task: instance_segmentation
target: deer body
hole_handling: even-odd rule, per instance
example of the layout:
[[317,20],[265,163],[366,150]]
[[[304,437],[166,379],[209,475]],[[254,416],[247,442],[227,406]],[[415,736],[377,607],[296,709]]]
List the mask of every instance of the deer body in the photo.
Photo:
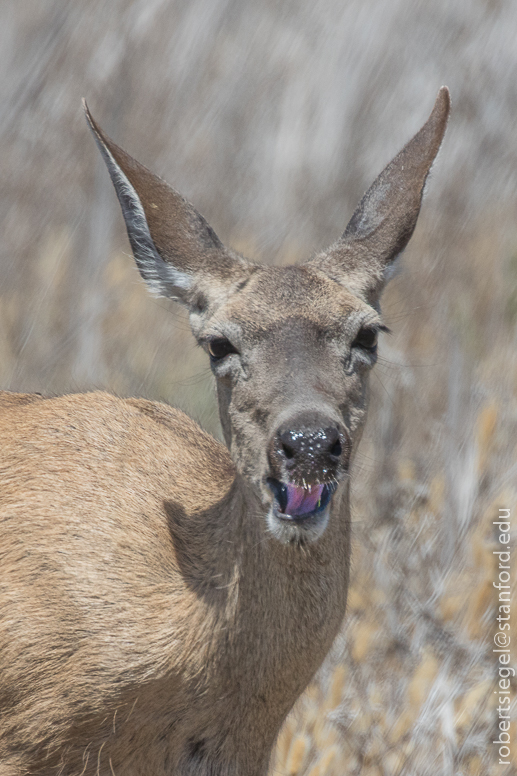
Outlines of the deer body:
[[187,416],[162,404],[99,393],[45,399],[30,395],[0,394],[0,640],[0,776],[46,775],[264,776],[281,723],[327,654],[344,617],[349,567],[348,473],[366,417],[369,371],[375,360],[375,336],[382,326],[377,303],[387,266],[406,244],[415,225],[425,178],[443,137],[449,106],[447,91],[442,89],[428,123],[372,185],[342,238],[329,251],[299,267],[260,267],[225,249],[193,207],[115,145],[90,121],[120,199],[133,251],[142,274],[153,288],[188,305],[193,333],[209,353],[217,384],[221,420],[227,448],[206,434]]
[[[0,694],[4,711],[14,699],[20,711],[3,722],[3,732],[16,738],[28,702],[32,703],[30,725],[16,743],[36,772],[53,773],[63,759],[66,774],[81,773],[88,757],[87,773],[95,773],[100,757],[101,773],[109,772],[109,759],[116,773],[175,773],[183,757],[182,773],[198,773],[201,761],[235,763],[221,768],[220,773],[264,773],[279,725],[329,649],[344,612],[347,569],[347,521],[337,521],[333,547],[313,546],[315,567],[300,562],[298,547],[276,543],[268,549],[258,525],[245,519],[259,508],[240,486],[226,448],[207,435],[184,414],[159,404],[96,393],[14,404],[9,394],[0,417],[2,439],[15,432],[25,442],[12,446],[9,469],[1,468],[3,512],[10,513],[3,532],[8,551],[3,557],[4,570],[9,569],[4,597],[15,609],[1,644],[6,663]],[[311,647],[314,626],[325,631],[317,655]],[[199,488],[185,496],[181,481],[199,478]],[[40,655],[46,656],[52,668],[40,676]],[[331,582],[326,572],[333,558],[338,577]],[[73,748],[69,741],[71,719],[75,724]],[[271,661],[271,642],[281,647]],[[38,700],[31,700],[37,686]]]

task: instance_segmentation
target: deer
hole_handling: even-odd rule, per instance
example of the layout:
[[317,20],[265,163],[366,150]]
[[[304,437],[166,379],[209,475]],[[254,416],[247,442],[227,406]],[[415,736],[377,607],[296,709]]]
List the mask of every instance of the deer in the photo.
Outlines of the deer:
[[386,330],[378,301],[395,263],[414,232],[428,173],[441,145],[450,109],[449,89],[442,86],[427,122],[383,170],[363,197],[341,237],[328,249],[295,266],[262,265],[226,247],[192,204],[109,139],[85,108],[87,121],[113,181],[138,269],[152,291],[186,305],[193,335],[207,354],[215,379],[224,444],[206,433],[187,415],[163,403],[137,398],[119,398],[102,391],[53,397],[4,391],[0,396],[0,776],[266,776],[280,726],[328,654],[344,621],[350,565],[350,473],[367,414],[369,375],[376,361],[379,333]]

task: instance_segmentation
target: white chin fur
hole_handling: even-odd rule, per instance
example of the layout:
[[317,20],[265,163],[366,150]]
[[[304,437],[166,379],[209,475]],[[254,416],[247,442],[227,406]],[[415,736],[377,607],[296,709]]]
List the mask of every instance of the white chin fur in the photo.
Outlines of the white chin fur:
[[277,540],[285,544],[297,544],[309,542],[313,542],[320,538],[324,532],[328,524],[330,512],[330,505],[320,512],[306,518],[302,521],[294,521],[286,520],[277,510],[272,504],[267,516],[267,524],[269,530]]

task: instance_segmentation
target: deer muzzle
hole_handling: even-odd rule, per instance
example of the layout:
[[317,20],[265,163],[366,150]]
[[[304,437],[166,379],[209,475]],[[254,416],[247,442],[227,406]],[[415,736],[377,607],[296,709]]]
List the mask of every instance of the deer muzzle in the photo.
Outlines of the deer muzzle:
[[277,514],[282,518],[299,520],[325,510],[330,501],[339,480],[348,468],[350,455],[350,444],[348,435],[341,424],[324,416],[313,414],[307,416],[299,416],[281,425],[273,435],[269,445],[270,476],[266,480],[275,500]]

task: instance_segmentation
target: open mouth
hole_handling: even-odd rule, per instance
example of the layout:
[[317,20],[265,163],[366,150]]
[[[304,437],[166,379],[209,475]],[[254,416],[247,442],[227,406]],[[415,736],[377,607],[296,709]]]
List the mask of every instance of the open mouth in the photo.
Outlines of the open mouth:
[[301,521],[323,511],[327,506],[335,489],[335,484],[317,484],[300,487],[291,483],[284,483],[272,478],[268,478],[267,483],[275,498],[278,516],[287,520]]

